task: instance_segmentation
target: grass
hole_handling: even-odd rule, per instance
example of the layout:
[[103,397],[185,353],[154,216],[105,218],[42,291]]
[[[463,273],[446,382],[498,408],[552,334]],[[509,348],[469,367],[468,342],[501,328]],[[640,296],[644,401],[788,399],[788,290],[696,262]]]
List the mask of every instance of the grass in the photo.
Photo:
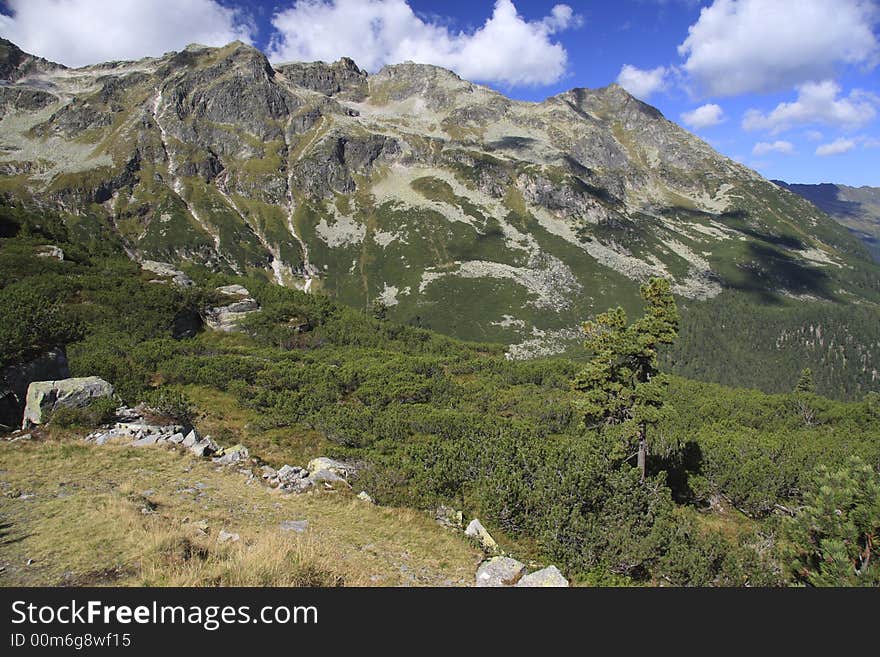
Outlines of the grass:
[[299,429],[284,428],[263,430],[259,428],[260,412],[242,407],[233,395],[207,386],[190,385],[185,387],[186,394],[200,411],[197,424],[203,434],[210,435],[224,445],[245,444],[253,451],[258,452],[263,460],[277,468],[287,464],[304,466],[309,460],[327,453],[328,443],[321,433],[305,428]]
[[[0,567],[0,583],[4,586],[68,585],[245,586],[335,586],[470,585],[480,554],[463,536],[442,528],[426,515],[412,510],[378,507],[358,500],[350,492],[323,492],[287,497],[233,471],[168,448],[98,447],[83,443],[68,433],[53,432],[48,439],[0,444]],[[308,520],[308,529],[302,534],[280,531],[282,520]],[[221,530],[240,534],[240,541],[222,543],[217,539]]]

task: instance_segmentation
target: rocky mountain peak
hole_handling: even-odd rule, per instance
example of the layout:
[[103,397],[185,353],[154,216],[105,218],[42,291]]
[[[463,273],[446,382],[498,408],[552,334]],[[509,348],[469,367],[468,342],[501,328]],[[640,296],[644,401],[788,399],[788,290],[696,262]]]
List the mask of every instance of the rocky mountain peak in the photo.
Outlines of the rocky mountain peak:
[[0,38],[0,79],[12,82],[33,73],[64,69],[64,66],[26,53],[20,49],[17,45],[6,39]]
[[292,62],[276,65],[276,70],[283,75],[290,84],[329,96],[343,94],[354,100],[359,100],[364,97],[367,87],[367,73],[359,68],[353,59],[345,57],[331,64],[323,62]]
[[[700,301],[718,296],[729,286],[822,298],[863,292],[841,274],[858,268],[851,236],[826,216],[725,157],[615,84],[599,89],[573,89],[541,103],[519,102],[437,66],[404,62],[369,75],[352,60],[271,65],[263,52],[237,41],[219,49],[194,45],[166,56],[69,70],[43,63],[22,74],[31,58],[7,43],[2,53],[7,84],[0,86],[0,181],[22,201],[92,222],[90,231],[112,233],[135,258],[179,265],[185,260],[232,272],[264,271],[278,284],[329,291],[355,307],[379,298],[397,319],[427,323],[463,337],[523,344],[516,354],[541,353],[549,343],[576,340],[578,324],[589,310],[616,304],[622,296],[637,298],[638,283],[655,274],[672,280],[675,294]],[[464,298],[485,298],[488,305],[456,310]]]

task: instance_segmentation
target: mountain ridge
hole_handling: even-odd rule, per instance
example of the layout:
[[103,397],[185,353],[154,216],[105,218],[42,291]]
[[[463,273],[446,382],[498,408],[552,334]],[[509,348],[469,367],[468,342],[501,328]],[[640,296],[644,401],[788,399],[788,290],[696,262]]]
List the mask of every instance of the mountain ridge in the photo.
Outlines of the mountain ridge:
[[863,241],[876,261],[880,263],[880,188],[865,185],[857,187],[832,183],[808,184],[789,183],[779,180],[773,180],[774,183],[805,198],[845,226]]
[[329,292],[351,306],[366,308],[382,303],[391,317],[464,338],[509,344],[512,358],[559,353],[578,345],[581,320],[611,305],[638,308],[638,285],[652,275],[671,278],[676,295],[695,304],[742,293],[764,305],[878,303],[875,267],[858,241],[824,213],[730,159],[614,84],[595,90],[576,88],[537,102],[515,101],[439,67],[402,62],[368,75],[353,61],[271,64],[263,53],[246,44],[235,42],[219,49],[195,45],[155,58],[67,69],[20,59],[0,89],[0,191],[8,201],[60,214],[75,234],[118,242],[135,260],[155,260],[243,275],[258,272],[282,285]]

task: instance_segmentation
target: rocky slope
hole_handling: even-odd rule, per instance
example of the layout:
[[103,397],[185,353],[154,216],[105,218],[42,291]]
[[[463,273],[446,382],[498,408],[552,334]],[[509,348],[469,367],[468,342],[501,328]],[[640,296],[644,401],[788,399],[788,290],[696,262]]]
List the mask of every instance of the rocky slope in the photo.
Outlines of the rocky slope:
[[793,184],[782,181],[774,180],[776,184],[803,197],[848,228],[865,243],[875,260],[880,261],[880,188],[864,186],[856,187],[828,183],[818,184]]
[[261,52],[237,42],[219,49],[196,46],[160,57],[70,69],[34,58],[5,41],[0,51],[0,192],[9,200],[62,213],[69,226],[88,238],[109,227],[134,259],[176,264],[191,262],[230,272],[264,271],[279,284],[330,291],[349,304],[362,307],[381,301],[394,319],[418,323],[462,337],[510,343],[514,357],[557,351],[577,340],[579,323],[589,313],[616,303],[636,304],[638,283],[654,274],[672,278],[678,295],[700,302],[736,290],[777,298],[863,300],[880,296],[861,282],[876,274],[858,241],[812,205],[723,156],[616,85],[596,90],[574,89],[539,103],[518,102],[436,67],[405,63],[368,75],[353,62],[270,64]]

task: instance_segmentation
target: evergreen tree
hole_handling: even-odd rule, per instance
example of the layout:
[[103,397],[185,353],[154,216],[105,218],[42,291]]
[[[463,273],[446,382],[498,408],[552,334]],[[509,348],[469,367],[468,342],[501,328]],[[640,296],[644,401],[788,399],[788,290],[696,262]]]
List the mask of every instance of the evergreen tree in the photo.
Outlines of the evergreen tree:
[[812,370],[809,368],[804,368],[801,372],[795,388],[795,392],[800,393],[815,393],[815,388]]
[[880,475],[870,466],[854,456],[849,465],[833,471],[821,466],[811,488],[804,494],[804,507],[784,525],[789,546],[790,568],[794,580],[799,583],[814,586],[880,586],[880,561],[875,554],[880,547]]
[[[583,325],[586,336],[585,347],[593,353],[592,359],[574,380],[574,388],[582,394],[577,404],[588,427],[598,427],[619,440],[617,456],[627,459],[636,454],[641,477],[644,481],[648,448],[647,428],[663,418],[668,378],[658,372],[658,347],[672,343],[677,335],[679,314],[667,280],[654,278],[641,287],[641,295],[647,304],[645,315],[628,326],[626,312],[620,307],[609,310]],[[628,454],[634,445],[638,445],[635,454]]]

